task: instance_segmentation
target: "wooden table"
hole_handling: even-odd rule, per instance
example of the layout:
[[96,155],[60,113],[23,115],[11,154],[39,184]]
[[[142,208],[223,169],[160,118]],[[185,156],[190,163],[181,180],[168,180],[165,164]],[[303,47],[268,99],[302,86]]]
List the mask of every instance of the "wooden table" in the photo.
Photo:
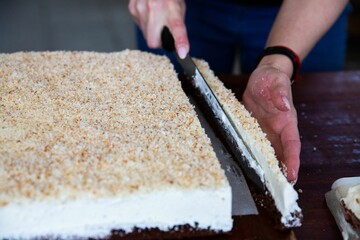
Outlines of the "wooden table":
[[[298,113],[299,129],[302,143],[301,158],[301,164],[298,181],[295,186],[297,190],[301,189],[299,204],[303,211],[303,226],[290,232],[281,233],[265,226],[268,220],[265,216],[250,217],[252,216],[236,218],[233,231],[230,236],[224,236],[216,239],[323,239],[329,240],[342,238],[333,217],[327,207],[324,194],[330,190],[332,183],[337,179],[343,177],[360,176],[360,71],[352,71],[350,72],[316,73],[304,74],[299,82],[293,84],[293,91],[294,103]],[[247,81],[247,76],[224,76],[219,78],[224,81],[226,86],[232,89],[240,100]]]
[[300,205],[303,209],[304,219],[303,227],[295,231],[299,239],[342,239],[339,231],[332,216],[325,203],[324,194],[329,191],[332,183],[337,179],[343,177],[360,176],[360,71],[355,72],[344,72],[304,75],[302,81],[294,86],[294,98],[295,106],[298,111],[299,129],[302,143],[301,160],[301,166],[297,188],[301,188],[303,192],[300,196]]

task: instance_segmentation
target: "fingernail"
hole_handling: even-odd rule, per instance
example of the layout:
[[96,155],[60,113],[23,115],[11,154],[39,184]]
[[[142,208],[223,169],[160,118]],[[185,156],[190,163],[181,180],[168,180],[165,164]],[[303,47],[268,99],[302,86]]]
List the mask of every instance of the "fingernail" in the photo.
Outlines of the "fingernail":
[[287,110],[290,110],[291,106],[290,108],[290,103],[287,97],[283,96],[282,99],[285,106]]
[[291,169],[288,173],[288,177],[291,179],[295,179],[290,182],[292,185],[295,185],[297,181],[297,178],[295,170],[292,169],[292,171]]
[[185,47],[181,46],[178,48],[178,54],[181,59],[184,59],[186,57],[187,53],[187,51]]

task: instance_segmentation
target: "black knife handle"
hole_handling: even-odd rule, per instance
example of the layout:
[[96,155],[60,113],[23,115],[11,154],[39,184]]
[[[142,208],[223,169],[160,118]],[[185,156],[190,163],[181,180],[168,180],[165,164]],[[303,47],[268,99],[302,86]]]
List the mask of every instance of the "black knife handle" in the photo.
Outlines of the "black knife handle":
[[164,26],[161,33],[161,40],[163,49],[164,49],[169,52],[171,52],[175,51],[175,42],[173,37],[172,34],[167,26]]

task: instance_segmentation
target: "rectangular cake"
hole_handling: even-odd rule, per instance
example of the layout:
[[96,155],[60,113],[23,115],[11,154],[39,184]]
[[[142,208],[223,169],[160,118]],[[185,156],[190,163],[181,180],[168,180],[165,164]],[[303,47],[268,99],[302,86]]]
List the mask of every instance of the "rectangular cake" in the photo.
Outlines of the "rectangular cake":
[[167,58],[137,51],[126,50],[117,53],[71,52],[22,52],[10,54],[0,54],[0,239],[10,239],[93,237],[108,237],[113,229],[127,234],[137,229],[157,229],[165,232],[185,225],[195,230],[209,230],[215,232],[228,232],[232,229],[231,206],[231,189],[210,143],[188,99],[182,90],[173,66]]

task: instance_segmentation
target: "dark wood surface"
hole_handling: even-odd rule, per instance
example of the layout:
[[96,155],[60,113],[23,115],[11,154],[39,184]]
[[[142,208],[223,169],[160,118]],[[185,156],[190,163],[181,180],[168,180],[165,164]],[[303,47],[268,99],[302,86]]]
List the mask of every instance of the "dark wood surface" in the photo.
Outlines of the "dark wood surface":
[[[329,240],[342,238],[333,217],[327,207],[325,200],[325,193],[330,190],[332,183],[337,179],[343,177],[360,176],[360,71],[352,71],[350,72],[316,73],[302,75],[301,80],[293,85],[293,91],[294,103],[298,113],[299,129],[302,143],[301,158],[301,164],[298,181],[295,186],[297,190],[301,189],[299,195],[299,204],[303,211],[303,226],[290,232],[281,233],[265,225],[270,221],[266,215],[242,217],[236,219],[232,235],[216,238],[220,239],[325,239]],[[232,89],[240,100],[246,85],[247,76],[224,76],[219,78],[224,81],[226,86]]]

